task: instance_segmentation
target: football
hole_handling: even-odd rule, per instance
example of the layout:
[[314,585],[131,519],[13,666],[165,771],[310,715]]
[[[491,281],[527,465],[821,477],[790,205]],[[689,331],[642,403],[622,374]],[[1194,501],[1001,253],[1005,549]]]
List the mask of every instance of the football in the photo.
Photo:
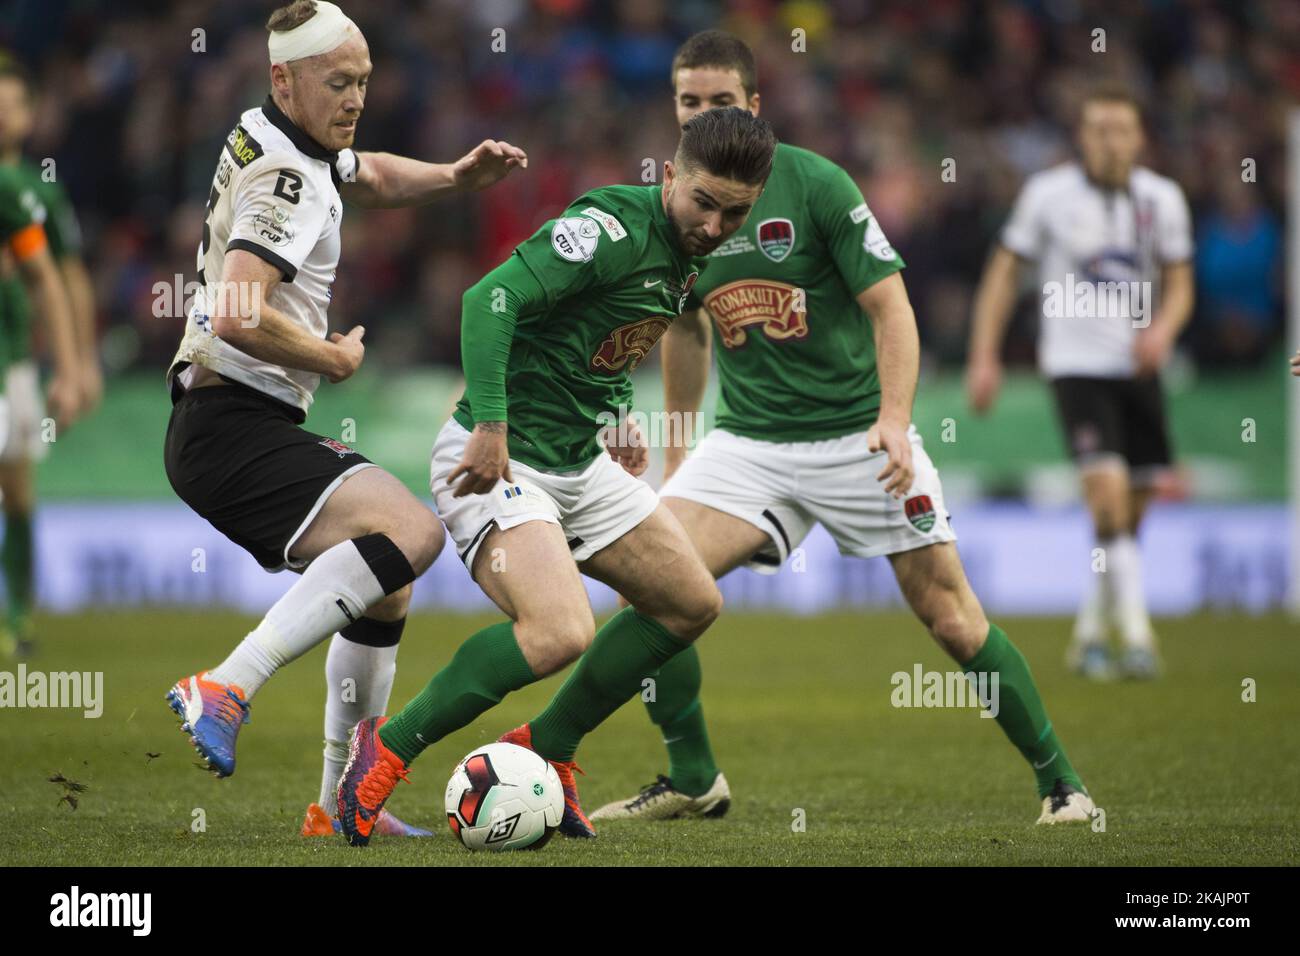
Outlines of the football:
[[445,805],[449,826],[468,849],[493,851],[540,848],[550,839],[561,821],[564,799],[558,776],[549,763],[528,749],[510,743],[493,743],[472,751],[456,767],[446,787]]

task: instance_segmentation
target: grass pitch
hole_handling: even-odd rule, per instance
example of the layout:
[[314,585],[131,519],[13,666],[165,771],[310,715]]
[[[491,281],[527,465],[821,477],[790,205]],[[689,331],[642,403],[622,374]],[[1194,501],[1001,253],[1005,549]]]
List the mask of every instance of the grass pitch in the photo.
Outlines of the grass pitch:
[[[253,622],[231,614],[158,611],[41,618],[41,652],[28,669],[103,671],[105,706],[98,720],[70,710],[0,709],[0,864],[11,865],[729,865],[1186,865],[1293,864],[1300,852],[1300,666],[1295,626],[1280,617],[1201,616],[1157,622],[1168,672],[1158,683],[1098,685],[1068,675],[1061,660],[1070,627],[1065,620],[1000,620],[1030,662],[1055,724],[1105,817],[1105,827],[1034,827],[1039,808],[1031,772],[995,725],[972,710],[893,708],[890,677],[896,671],[951,669],[947,659],[907,614],[847,613],[807,618],[727,612],[703,640],[704,702],[716,754],[733,790],[734,804],[725,820],[603,824],[598,841],[555,840],[539,853],[470,854],[444,825],[442,792],[452,767],[465,753],[536,714],[560,684],[556,676],[512,696],[471,726],[426,751],[388,805],[400,816],[436,831],[426,840],[376,839],[368,849],[352,849],[338,839],[301,839],[296,828],[319,788],[324,647],[285,669],[259,694],[240,738],[238,773],[220,782],[203,771],[162,697],[174,679],[218,662]],[[633,793],[667,767],[661,743],[636,700],[587,739],[578,757],[588,775],[579,782],[587,809]],[[427,614],[411,618],[403,642],[391,711],[417,692],[465,636],[495,618]],[[87,786],[71,810],[55,773]],[[1255,681],[1257,701],[1242,701],[1244,679]]]

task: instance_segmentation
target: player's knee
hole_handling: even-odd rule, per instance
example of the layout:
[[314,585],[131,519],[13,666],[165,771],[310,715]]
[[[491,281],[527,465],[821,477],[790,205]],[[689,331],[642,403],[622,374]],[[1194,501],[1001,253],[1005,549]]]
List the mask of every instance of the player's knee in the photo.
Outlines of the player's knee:
[[1103,509],[1094,510],[1093,520],[1095,533],[1099,539],[1106,539],[1122,533],[1127,529],[1127,521],[1123,519],[1119,513],[1113,510]]
[[670,615],[670,621],[665,626],[676,635],[685,639],[693,640],[705,632],[721,613],[723,602],[722,594],[711,578],[695,587],[685,591],[681,595]]
[[382,621],[396,621],[406,616],[409,608],[413,591],[413,584],[407,584],[370,607],[366,612],[366,616]]
[[1089,503],[1096,535],[1101,538],[1107,538],[1123,533],[1128,529],[1130,516],[1127,503],[1119,494],[1099,496]]
[[560,669],[579,657],[592,643],[595,633],[595,621],[587,607],[566,612],[551,612],[533,617],[524,616],[515,623],[516,637],[525,656],[536,675],[540,677]]
[[386,532],[406,557],[417,576],[423,574],[437,558],[445,544],[445,532],[441,523],[435,515],[422,505],[403,509],[389,521],[390,527]]

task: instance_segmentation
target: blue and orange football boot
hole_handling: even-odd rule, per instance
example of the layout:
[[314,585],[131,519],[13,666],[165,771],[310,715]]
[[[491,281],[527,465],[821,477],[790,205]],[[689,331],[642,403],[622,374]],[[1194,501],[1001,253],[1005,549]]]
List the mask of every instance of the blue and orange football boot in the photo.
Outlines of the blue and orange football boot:
[[234,774],[236,740],[240,727],[249,720],[251,705],[240,687],[207,680],[207,671],[181,679],[173,686],[165,697],[171,708],[182,719],[181,730],[189,734],[195,749],[205,761],[209,770],[221,779]]
[[[565,802],[564,812],[558,830],[562,835],[577,838],[595,838],[598,834],[581,808],[574,771],[585,774],[574,761],[560,761],[550,760],[549,762],[556,771],[562,786]],[[530,725],[526,724],[504,734],[499,738],[499,742],[514,744],[536,752],[532,746]]]
[[[341,825],[338,819],[332,817],[318,804],[312,802],[307,809],[300,833],[304,837],[331,836],[341,832]],[[380,812],[374,831],[382,836],[405,837],[431,837],[433,832],[405,823],[385,809]]]
[[348,757],[339,786],[337,800],[341,831],[351,846],[366,846],[383,811],[383,805],[394,790],[399,780],[407,780],[408,770],[401,758],[386,747],[377,731],[387,721],[388,717],[371,717],[360,721],[353,731]]

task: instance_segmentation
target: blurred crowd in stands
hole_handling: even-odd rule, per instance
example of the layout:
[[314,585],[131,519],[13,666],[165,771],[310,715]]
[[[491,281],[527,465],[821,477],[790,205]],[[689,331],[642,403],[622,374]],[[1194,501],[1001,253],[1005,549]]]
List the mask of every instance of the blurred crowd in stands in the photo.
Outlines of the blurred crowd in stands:
[[[1251,365],[1282,339],[1286,123],[1300,96],[1300,1],[1018,0],[611,0],[339,0],[369,38],[374,70],[356,146],[451,162],[486,137],[506,139],[530,152],[530,168],[496,188],[412,211],[348,211],[331,316],[333,326],[367,325],[368,362],[458,364],[460,298],[466,288],[571,199],[596,184],[641,182],[646,159],[670,159],[676,140],[668,71],[676,45],[692,32],[714,26],[738,33],[758,52],[761,107],[782,140],[823,153],[848,168],[909,268],[905,271],[929,364],[956,365],[964,356],[973,286],[1023,177],[1070,156],[1074,112],[1082,91],[1102,77],[1126,79],[1146,104],[1147,164],[1181,182],[1193,207],[1198,307],[1182,343],[1200,365]],[[206,197],[222,140],[243,110],[260,104],[268,90],[265,22],[274,0],[0,0],[0,43],[26,61],[38,85],[40,118],[30,154],[54,159],[81,218],[99,299],[109,369],[163,369],[179,337],[178,319],[154,317],[155,283],[193,279]],[[1032,301],[1026,300],[1009,345],[1011,360],[1033,361]]]

